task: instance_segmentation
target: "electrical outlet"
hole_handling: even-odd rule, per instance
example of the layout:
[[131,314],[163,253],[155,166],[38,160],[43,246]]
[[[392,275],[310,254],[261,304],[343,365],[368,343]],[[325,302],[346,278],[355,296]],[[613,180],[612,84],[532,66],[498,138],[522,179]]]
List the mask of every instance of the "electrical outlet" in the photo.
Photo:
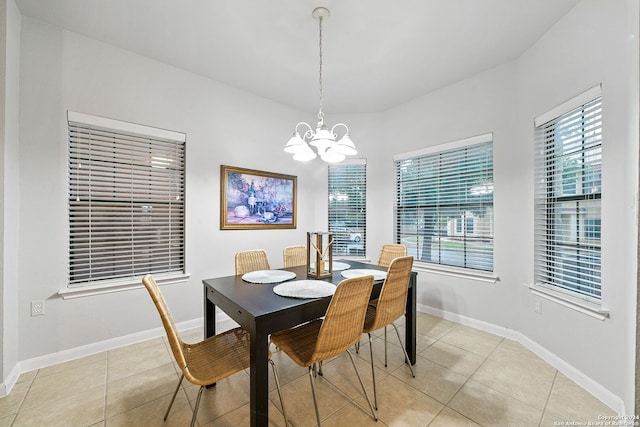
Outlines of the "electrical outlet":
[[538,300],[535,300],[534,310],[537,314],[541,314],[541,300],[537,299]]
[[31,304],[31,316],[37,316],[44,315],[45,313],[45,309],[44,300],[38,300],[36,301],[32,301]]

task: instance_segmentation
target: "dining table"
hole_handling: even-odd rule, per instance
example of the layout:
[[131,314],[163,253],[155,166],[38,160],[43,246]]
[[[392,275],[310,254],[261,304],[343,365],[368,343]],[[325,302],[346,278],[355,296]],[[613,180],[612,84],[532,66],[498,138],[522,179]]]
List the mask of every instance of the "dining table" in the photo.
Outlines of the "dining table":
[[[325,315],[332,297],[306,298],[277,295],[273,288],[282,283],[252,283],[244,280],[242,275],[203,279],[205,337],[215,336],[216,332],[216,306],[250,334],[250,426],[267,426],[269,418],[269,384],[269,335],[274,332],[291,328]],[[405,314],[405,344],[410,363],[416,364],[416,300],[417,274],[412,271],[410,279]],[[386,273],[387,268],[364,262],[349,260],[341,260],[334,265],[341,264],[345,269],[333,271],[330,276],[321,280],[337,285],[346,278],[342,273],[349,270],[374,270]],[[292,272],[290,281],[307,280],[307,265],[276,270]],[[384,279],[377,273],[378,279],[374,283],[371,299],[375,299],[379,295]]]

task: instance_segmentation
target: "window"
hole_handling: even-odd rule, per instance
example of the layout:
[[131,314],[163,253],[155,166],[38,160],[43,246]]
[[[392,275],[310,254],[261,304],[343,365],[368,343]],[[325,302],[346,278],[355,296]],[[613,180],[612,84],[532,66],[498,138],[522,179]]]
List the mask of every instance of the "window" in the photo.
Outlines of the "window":
[[69,287],[74,287],[100,284],[113,279],[139,279],[142,274],[151,273],[159,275],[183,274],[185,266],[184,233],[185,211],[185,138],[184,134],[77,113],[68,112],[69,146]]
[[536,119],[535,128],[536,142],[535,245],[535,283],[597,303],[601,298],[601,149],[602,101],[599,86]]
[[333,247],[333,254],[340,256],[365,256],[366,228],[366,161],[355,159],[338,164],[332,164],[328,166],[328,209],[329,231],[333,233],[334,242]]
[[441,145],[395,157],[395,181],[396,187],[395,210],[396,241],[407,246],[409,254],[419,262],[493,272],[493,168],[492,133]]

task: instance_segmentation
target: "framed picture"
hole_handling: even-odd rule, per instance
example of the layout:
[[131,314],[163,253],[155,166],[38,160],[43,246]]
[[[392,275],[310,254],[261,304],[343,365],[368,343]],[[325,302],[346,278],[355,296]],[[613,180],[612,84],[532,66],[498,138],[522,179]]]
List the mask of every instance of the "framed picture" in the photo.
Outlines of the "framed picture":
[[221,165],[221,180],[220,229],[249,229],[296,228],[296,207],[297,177],[295,176]]

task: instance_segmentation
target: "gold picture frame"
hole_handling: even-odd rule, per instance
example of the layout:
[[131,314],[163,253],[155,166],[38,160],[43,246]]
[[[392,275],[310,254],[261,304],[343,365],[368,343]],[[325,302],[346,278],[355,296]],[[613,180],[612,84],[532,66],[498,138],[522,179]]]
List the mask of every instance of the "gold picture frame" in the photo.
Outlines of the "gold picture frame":
[[297,176],[222,165],[221,164],[220,189],[220,230],[263,229],[295,229],[297,220]]

